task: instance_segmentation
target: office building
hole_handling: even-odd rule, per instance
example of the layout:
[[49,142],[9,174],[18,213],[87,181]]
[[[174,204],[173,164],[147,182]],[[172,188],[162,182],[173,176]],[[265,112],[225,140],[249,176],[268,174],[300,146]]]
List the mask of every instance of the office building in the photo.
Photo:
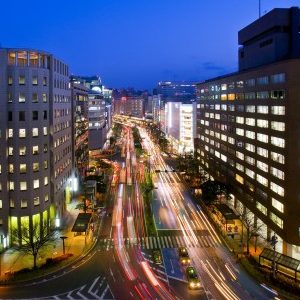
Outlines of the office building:
[[[290,38],[297,45],[299,37],[295,33],[293,24],[299,24],[299,9],[290,9],[275,9],[239,32],[239,39],[244,45],[243,50],[239,50],[240,54],[240,68],[239,72],[208,80],[198,84],[197,117],[197,152],[202,165],[214,179],[227,183],[233,189],[233,198],[230,203],[240,214],[246,209],[252,217],[256,225],[261,228],[260,233],[266,241],[275,233],[279,239],[275,250],[298,259],[300,258],[300,206],[299,202],[300,188],[298,180],[300,173],[300,146],[300,129],[299,125],[300,115],[300,61],[297,51],[283,51],[285,45]],[[269,62],[266,52],[269,47],[272,58]],[[286,55],[278,55],[282,51]]]
[[157,86],[158,87],[154,90],[156,94],[161,95],[162,99],[166,101],[175,101],[186,100],[195,99],[196,95],[196,84],[195,82],[183,81],[160,81]]
[[172,102],[165,103],[164,115],[164,127],[161,128],[165,132],[166,136],[170,142],[173,152],[180,153],[186,153],[194,151],[194,139],[196,135],[196,103]]
[[69,73],[68,66],[47,52],[30,49],[8,49],[0,48],[0,99],[1,103],[0,118],[0,141],[2,146],[0,150],[0,244],[2,248],[8,247],[11,243],[18,243],[17,239],[11,240],[10,233],[15,229],[20,230],[22,225],[32,223],[47,226],[60,226],[60,222],[66,208],[66,202],[70,200],[72,164],[71,117],[71,102],[69,84]]

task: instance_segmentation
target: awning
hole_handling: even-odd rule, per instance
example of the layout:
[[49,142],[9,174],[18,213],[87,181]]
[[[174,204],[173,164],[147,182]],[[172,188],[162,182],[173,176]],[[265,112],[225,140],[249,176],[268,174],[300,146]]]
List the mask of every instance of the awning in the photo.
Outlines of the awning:
[[89,222],[90,222],[91,216],[93,214],[89,213],[79,213],[76,219],[72,229],[72,232],[85,232],[87,230]]

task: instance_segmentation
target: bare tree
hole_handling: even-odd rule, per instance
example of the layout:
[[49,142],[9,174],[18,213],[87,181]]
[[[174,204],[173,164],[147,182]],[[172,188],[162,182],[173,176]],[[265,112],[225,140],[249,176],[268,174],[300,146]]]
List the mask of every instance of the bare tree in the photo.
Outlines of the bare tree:
[[29,222],[21,225],[20,231],[16,228],[14,228],[11,233],[12,235],[12,240],[18,242],[18,246],[15,247],[20,251],[26,254],[31,254],[33,257],[33,268],[37,268],[37,257],[40,250],[45,246],[50,243],[55,241],[56,237],[55,235],[55,231],[51,229],[36,222],[33,223]]
[[246,238],[247,254],[249,254],[249,248],[251,239],[254,237],[256,238],[261,235],[261,231],[263,226],[263,224],[258,225],[255,218],[253,214],[250,210],[246,209],[245,209],[243,213],[240,216],[242,224],[242,233],[241,240],[243,244],[244,236],[243,231],[243,227],[245,227],[246,231]]

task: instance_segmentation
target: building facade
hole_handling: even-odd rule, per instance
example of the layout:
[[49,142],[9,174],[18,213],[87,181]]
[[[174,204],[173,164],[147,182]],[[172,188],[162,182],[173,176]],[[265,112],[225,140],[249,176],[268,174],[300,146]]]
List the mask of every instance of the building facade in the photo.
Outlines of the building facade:
[[[241,214],[247,212],[253,219],[255,224],[261,229],[260,233],[265,240],[269,240],[274,233],[278,238],[276,250],[289,256],[300,259],[300,187],[298,180],[300,173],[300,129],[299,125],[300,117],[300,59],[285,57],[274,62],[260,64],[255,68],[255,62],[251,63],[251,68],[241,70],[236,73],[198,83],[197,117],[197,143],[196,150],[202,165],[214,179],[227,183],[233,189],[233,198],[230,204]],[[277,27],[288,11],[283,9],[279,15],[277,10],[271,12],[242,30],[243,33],[256,29],[252,36],[261,37],[260,41],[256,39],[257,51],[266,51],[260,45],[266,38],[265,32],[259,35],[260,23],[276,18]],[[254,61],[256,57],[247,57],[248,61]],[[289,12],[294,15],[294,7]],[[252,52],[244,51],[246,56]]]
[[70,197],[70,183],[72,170],[71,111],[71,103],[68,66],[57,59],[52,55],[42,51],[22,49],[6,49],[0,48],[0,99],[1,103],[0,120],[1,143],[0,156],[0,239],[1,247],[7,247],[13,242],[10,238],[13,231],[31,223],[47,226],[59,226],[66,207],[66,202]]

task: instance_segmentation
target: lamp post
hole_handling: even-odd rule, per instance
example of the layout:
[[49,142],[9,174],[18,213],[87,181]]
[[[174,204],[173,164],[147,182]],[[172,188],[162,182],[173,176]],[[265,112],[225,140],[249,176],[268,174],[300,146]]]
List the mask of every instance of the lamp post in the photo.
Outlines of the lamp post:
[[278,238],[275,234],[275,232],[271,238],[271,241],[270,242],[273,248],[273,255],[272,266],[272,270],[273,278],[277,277],[276,276],[275,258],[275,254],[276,244],[278,242]]
[[60,236],[60,239],[62,239],[63,245],[63,255],[65,255],[65,239],[69,238],[66,236]]

